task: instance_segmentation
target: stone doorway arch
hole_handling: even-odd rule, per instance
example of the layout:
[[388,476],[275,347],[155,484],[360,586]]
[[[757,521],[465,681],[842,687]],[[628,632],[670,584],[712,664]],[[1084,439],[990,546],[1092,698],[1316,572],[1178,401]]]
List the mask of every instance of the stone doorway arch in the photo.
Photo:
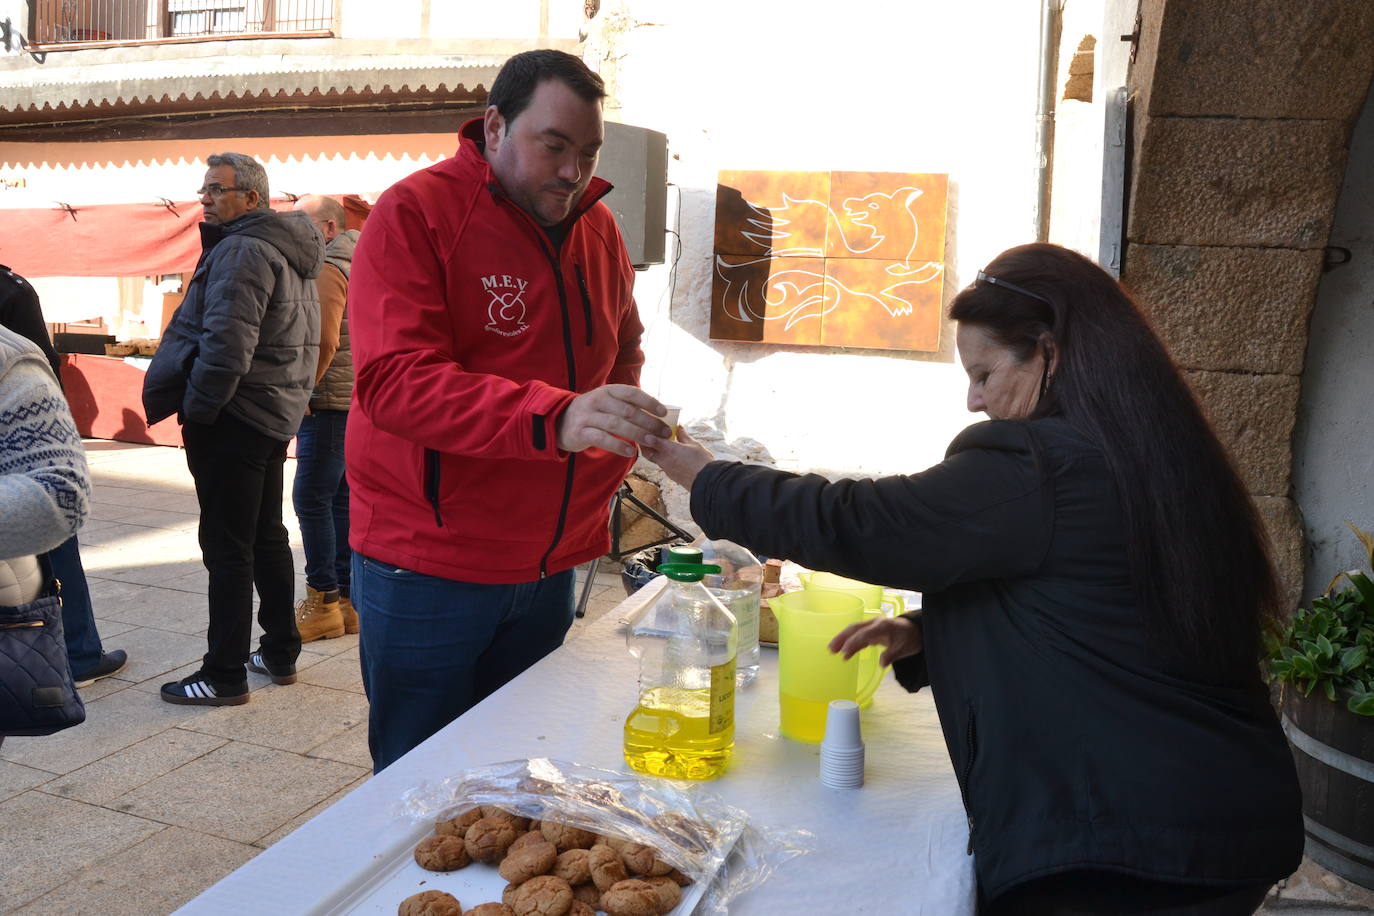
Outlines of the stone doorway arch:
[[1282,0],[1142,0],[1130,84],[1135,118],[1122,282],[1134,293],[1179,362],[1235,460],[1269,528],[1288,607],[1302,601],[1305,553],[1301,517],[1292,495],[1293,439],[1312,309],[1347,160],[1351,133],[1374,75],[1374,5],[1366,0],[1329,0],[1301,5]]

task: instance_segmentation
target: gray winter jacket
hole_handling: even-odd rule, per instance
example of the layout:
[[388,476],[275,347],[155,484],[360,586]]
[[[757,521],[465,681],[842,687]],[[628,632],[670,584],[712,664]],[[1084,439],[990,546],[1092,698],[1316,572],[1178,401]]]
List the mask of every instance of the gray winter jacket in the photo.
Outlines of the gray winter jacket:
[[288,441],[297,431],[313,386],[320,331],[318,295],[314,281],[323,263],[323,239],[306,214],[257,209],[221,226],[201,225],[203,252],[183,299],[165,331],[144,382],[143,401],[149,425],[176,413],[181,422],[214,423],[221,411],[272,438]]

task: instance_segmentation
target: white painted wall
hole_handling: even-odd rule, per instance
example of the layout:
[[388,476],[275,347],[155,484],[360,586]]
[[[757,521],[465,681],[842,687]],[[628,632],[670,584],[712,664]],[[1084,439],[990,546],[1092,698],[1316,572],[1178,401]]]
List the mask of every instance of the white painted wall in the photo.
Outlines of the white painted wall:
[[25,39],[29,39],[28,28],[29,16],[27,0],[0,0],[0,23],[8,19],[12,31],[11,46],[7,51],[0,43],[0,56],[22,54],[19,44],[18,38],[21,34]]
[[[709,342],[707,338],[716,173],[725,169],[949,172],[950,178],[947,297],[972,280],[974,272],[1006,247],[1028,241],[1032,211],[1038,4],[1024,0],[990,0],[974,4],[856,0],[847,3],[632,0],[628,4],[606,3],[592,25],[586,58],[612,79],[615,119],[663,131],[670,137],[670,223],[681,233],[682,249],[675,278],[663,267],[642,273],[636,294],[648,328],[645,388],[684,407],[683,421],[724,453],[741,453],[789,468],[863,474],[917,471],[940,460],[952,436],[977,417],[965,411],[965,378],[949,345],[941,355]],[[679,493],[669,508],[684,518]]]
[[[531,37],[539,34],[542,0],[505,0],[499,3],[488,0],[431,0],[429,38],[516,38]],[[583,0],[548,0],[548,37],[576,39],[583,22]]]
[[1374,96],[1372,92],[1356,127],[1329,244],[1351,250],[1351,262],[1323,275],[1312,317],[1294,444],[1294,494],[1304,518],[1309,551],[1304,599],[1318,595],[1338,571],[1367,566],[1359,543],[1343,522],[1348,518],[1365,530],[1374,528],[1374,416],[1370,393],[1374,383],[1374,365],[1370,359],[1370,343],[1374,338]]
[[[412,38],[420,36],[420,29],[422,14],[422,0],[334,0],[339,6],[341,31],[339,37],[365,39]],[[443,0],[431,0],[437,5],[442,5]]]

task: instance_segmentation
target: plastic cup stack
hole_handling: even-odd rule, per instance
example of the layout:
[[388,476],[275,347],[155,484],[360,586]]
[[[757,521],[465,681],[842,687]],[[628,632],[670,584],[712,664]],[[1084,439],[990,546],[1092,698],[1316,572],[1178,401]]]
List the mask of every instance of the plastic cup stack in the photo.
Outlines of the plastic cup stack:
[[820,748],[820,777],[823,784],[833,788],[860,788],[864,783],[865,750],[860,731],[860,709],[858,704],[851,700],[833,700],[828,705],[825,735]]

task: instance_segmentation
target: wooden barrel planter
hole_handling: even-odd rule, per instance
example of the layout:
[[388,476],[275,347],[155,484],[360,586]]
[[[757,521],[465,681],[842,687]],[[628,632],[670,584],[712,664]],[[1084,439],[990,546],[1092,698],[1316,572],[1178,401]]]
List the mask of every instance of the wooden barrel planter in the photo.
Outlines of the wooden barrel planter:
[[1333,702],[1317,692],[1305,698],[1290,687],[1284,691],[1283,726],[1291,744],[1302,790],[1307,856],[1327,870],[1364,887],[1374,889],[1374,718],[1348,712],[1343,702]]

